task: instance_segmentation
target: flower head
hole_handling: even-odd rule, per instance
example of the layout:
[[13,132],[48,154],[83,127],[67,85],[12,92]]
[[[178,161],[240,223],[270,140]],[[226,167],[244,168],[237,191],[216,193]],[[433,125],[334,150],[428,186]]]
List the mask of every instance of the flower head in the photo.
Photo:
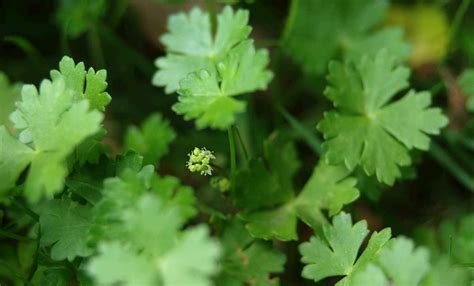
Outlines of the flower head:
[[189,158],[186,164],[187,168],[192,172],[199,172],[203,175],[212,175],[213,168],[210,164],[211,160],[215,159],[213,152],[208,150],[205,148],[199,148],[195,147],[193,151],[187,155]]

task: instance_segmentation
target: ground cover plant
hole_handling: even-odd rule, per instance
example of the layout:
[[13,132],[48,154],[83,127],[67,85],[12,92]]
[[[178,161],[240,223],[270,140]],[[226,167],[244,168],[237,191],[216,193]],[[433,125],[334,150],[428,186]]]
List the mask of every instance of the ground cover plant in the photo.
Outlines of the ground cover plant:
[[474,17],[471,1],[305,0],[278,1],[62,0],[45,3],[34,1],[5,1],[0,4],[0,241],[0,285],[98,285],[227,286],[326,285],[349,286],[468,286],[474,283],[474,163],[473,115],[474,109]]

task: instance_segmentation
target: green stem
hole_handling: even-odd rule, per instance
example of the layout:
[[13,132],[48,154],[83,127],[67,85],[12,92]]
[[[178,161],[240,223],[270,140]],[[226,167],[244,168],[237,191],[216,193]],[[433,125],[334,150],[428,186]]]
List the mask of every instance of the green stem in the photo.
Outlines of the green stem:
[[471,3],[471,0],[463,0],[457,10],[451,25],[450,34],[450,41],[449,45],[452,46],[452,43],[454,39],[458,33],[463,20],[466,13]]
[[442,148],[436,142],[432,141],[431,143],[430,154],[438,163],[447,169],[460,183],[466,187],[469,191],[474,192],[474,181],[469,174],[465,172],[463,168]]
[[89,44],[93,61],[97,67],[105,67],[105,63],[103,53],[102,47],[100,39],[99,34],[95,26],[92,26],[88,32],[88,36]]
[[290,4],[289,11],[285,24],[285,26],[281,36],[280,37],[280,44],[287,40],[292,29],[295,21],[296,15],[298,8],[298,0],[292,0]]
[[301,123],[287,111],[281,106],[277,106],[278,111],[280,112],[293,129],[313,151],[315,153],[319,155],[323,154],[322,146],[322,141],[317,137],[314,131],[309,129]]
[[34,239],[29,238],[9,232],[10,231],[0,230],[0,237],[4,237],[20,241],[34,241]]
[[41,226],[42,225],[38,224],[38,233],[36,243],[36,249],[32,266],[31,265],[30,271],[28,277],[28,281],[30,281],[31,282],[38,267],[38,261],[40,248],[41,230]]
[[249,158],[247,150],[240,133],[239,129],[235,126],[233,126],[233,130],[235,131],[235,135],[236,134],[238,139],[243,152],[244,156],[247,162],[249,159]]
[[39,215],[37,214],[27,207],[16,198],[12,198],[12,204],[16,207],[21,210],[35,221],[38,222],[39,220]]
[[229,149],[230,151],[230,170],[231,184],[233,190],[235,186],[236,161],[236,151],[235,144],[234,131],[233,133],[232,128],[231,126],[228,130]]

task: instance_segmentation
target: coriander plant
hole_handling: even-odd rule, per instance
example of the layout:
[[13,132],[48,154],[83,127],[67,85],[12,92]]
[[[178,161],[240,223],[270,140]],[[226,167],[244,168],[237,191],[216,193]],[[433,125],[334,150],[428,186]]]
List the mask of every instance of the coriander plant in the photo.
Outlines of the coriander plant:
[[250,1],[228,0],[187,1],[165,0],[121,1],[60,0],[39,5],[31,0],[1,3],[2,35],[0,70],[0,285],[259,286],[331,285],[342,286],[468,286],[474,284],[474,120],[474,21],[471,0],[447,1],[331,0]]

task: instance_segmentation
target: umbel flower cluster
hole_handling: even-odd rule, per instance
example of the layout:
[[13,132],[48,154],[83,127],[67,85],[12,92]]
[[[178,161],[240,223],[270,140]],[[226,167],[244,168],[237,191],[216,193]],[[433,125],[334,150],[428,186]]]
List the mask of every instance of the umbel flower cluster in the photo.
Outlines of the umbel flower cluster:
[[186,165],[188,169],[192,172],[200,172],[201,175],[212,175],[213,168],[210,164],[211,159],[212,160],[216,158],[214,156],[212,151],[210,151],[205,148],[198,148],[196,146],[192,152],[188,154],[189,158]]

